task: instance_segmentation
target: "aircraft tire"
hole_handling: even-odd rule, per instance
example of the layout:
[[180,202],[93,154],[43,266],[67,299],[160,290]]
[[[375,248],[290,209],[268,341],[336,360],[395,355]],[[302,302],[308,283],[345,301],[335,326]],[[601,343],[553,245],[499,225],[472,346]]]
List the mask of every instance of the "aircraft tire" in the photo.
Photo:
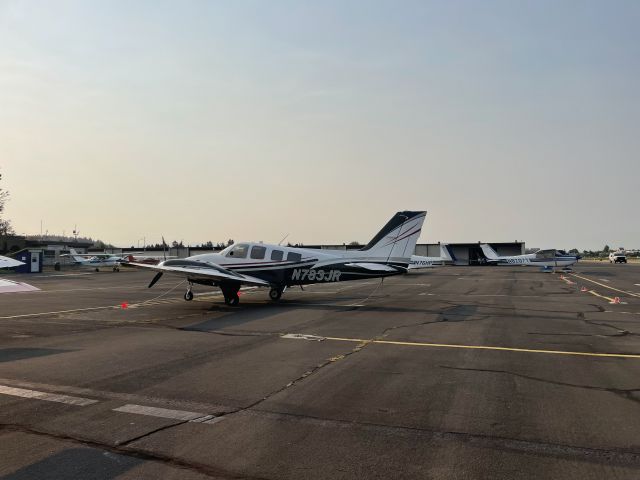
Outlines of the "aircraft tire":
[[185,301],[192,301],[194,297],[193,292],[190,290],[189,290],[185,292],[184,297],[183,297]]
[[281,289],[272,288],[269,293],[269,296],[272,301],[279,301],[283,293]]
[[225,303],[230,306],[237,306],[239,303],[239,297],[236,293],[235,295],[227,297],[225,297]]

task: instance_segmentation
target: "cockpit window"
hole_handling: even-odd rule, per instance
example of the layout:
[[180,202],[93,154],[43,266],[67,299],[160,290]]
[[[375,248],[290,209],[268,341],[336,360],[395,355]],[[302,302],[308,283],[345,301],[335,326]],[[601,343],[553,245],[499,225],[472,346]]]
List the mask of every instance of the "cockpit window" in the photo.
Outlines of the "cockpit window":
[[245,258],[247,257],[248,249],[248,245],[244,244],[238,244],[240,245],[236,245],[227,253],[227,257],[241,258]]
[[271,260],[277,261],[281,261],[283,258],[283,251],[281,250],[272,250],[271,255]]
[[263,259],[265,258],[266,248],[263,246],[253,246],[251,250],[250,258],[253,259]]

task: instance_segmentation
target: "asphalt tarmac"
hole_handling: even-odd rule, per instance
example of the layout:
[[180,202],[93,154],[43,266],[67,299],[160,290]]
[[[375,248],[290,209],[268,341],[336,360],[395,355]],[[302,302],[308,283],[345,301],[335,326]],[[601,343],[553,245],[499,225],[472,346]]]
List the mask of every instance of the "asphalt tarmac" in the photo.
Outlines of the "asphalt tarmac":
[[640,266],[580,263],[572,275],[551,274],[525,267],[443,267],[379,281],[333,283],[286,291],[280,303],[269,302],[266,289],[243,290],[239,307],[227,307],[217,291],[195,286],[195,301],[183,301],[185,285],[167,275],[152,289],[145,288],[153,275],[139,271],[4,276],[36,285],[41,291],[0,295],[0,477],[7,479],[238,479],[349,479],[353,478],[514,479],[548,478],[611,479],[640,479]]

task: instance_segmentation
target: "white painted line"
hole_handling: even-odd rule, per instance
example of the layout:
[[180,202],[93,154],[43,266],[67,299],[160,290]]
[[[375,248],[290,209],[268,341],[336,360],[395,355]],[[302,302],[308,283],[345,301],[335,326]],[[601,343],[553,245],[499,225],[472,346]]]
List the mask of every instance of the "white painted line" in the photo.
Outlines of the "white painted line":
[[2,394],[26,398],[69,404],[71,405],[84,406],[90,405],[99,402],[95,400],[80,397],[76,397],[59,394],[55,394],[6,386],[0,385],[0,394]]
[[120,304],[116,306],[110,306],[94,307],[74,309],[58,311],[44,312],[25,314],[5,316],[0,317],[0,319],[8,319],[19,318],[34,317],[46,315],[50,315],[68,313],[74,313],[79,312],[99,310],[110,309],[116,309],[120,308]]
[[292,339],[306,340],[313,341],[322,341],[326,338],[320,336],[303,334],[286,334],[281,336],[283,337],[281,338]]
[[420,293],[419,296],[423,296],[427,295],[427,293]]
[[208,420],[203,421],[200,423],[213,424],[218,423],[228,417],[224,416],[219,416]]
[[600,281],[609,282],[610,282],[610,280],[601,278],[599,278]]
[[208,422],[216,417],[214,416],[196,412],[169,409],[131,404],[127,404],[123,406],[113,409],[113,411],[151,416],[199,423]]
[[56,277],[79,276],[90,275],[94,275],[97,273],[93,272],[90,272],[86,273],[77,273],[61,274],[57,274],[39,275],[32,277],[35,278],[43,278]]

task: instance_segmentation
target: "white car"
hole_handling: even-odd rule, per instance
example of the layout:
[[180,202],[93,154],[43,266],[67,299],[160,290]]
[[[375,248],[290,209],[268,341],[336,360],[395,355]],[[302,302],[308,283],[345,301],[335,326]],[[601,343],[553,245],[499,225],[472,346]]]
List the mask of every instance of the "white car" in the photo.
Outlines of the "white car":
[[619,252],[613,252],[609,254],[609,259],[610,263],[627,263],[627,260],[625,252],[621,251],[617,251]]

